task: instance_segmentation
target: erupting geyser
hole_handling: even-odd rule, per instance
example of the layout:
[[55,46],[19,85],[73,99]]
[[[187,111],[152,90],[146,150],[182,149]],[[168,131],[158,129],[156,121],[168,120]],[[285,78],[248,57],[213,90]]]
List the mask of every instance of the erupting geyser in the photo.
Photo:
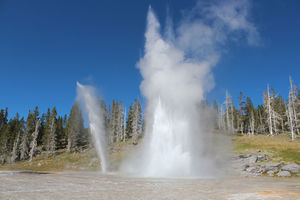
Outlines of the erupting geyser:
[[[153,12],[150,7],[148,15],[148,22],[146,34],[146,40],[145,55],[138,64],[144,79],[141,85],[142,94],[147,98],[146,122],[147,124],[144,154],[147,159],[143,163],[141,171],[142,175],[153,177],[178,176],[192,176],[196,170],[193,169],[198,166],[198,162],[204,161],[199,152],[195,152],[195,145],[202,145],[201,136],[201,129],[199,115],[199,104],[203,98],[204,92],[209,86],[204,87],[206,82],[213,84],[209,79],[211,78],[209,69],[211,65],[210,61],[201,62],[186,59],[183,51],[163,39],[159,32],[159,24]],[[196,144],[194,140],[198,140]]]
[[201,102],[204,98],[205,93],[215,86],[210,69],[218,62],[221,53],[220,49],[228,40],[241,32],[243,36],[247,36],[248,43],[254,43],[257,35],[255,27],[246,19],[248,14],[248,1],[216,1],[216,4],[204,3],[198,3],[191,12],[185,12],[184,18],[174,31],[170,18],[168,18],[164,36],[161,34],[160,25],[151,7],[148,8],[145,53],[137,64],[143,78],[140,88],[147,101],[145,116],[146,125],[145,134],[140,152],[123,164],[123,169],[138,176],[153,177],[204,177],[218,175],[226,158],[222,153],[226,149],[212,132],[213,120],[209,120],[212,115],[208,108],[201,107]]
[[102,172],[107,172],[108,168],[107,153],[107,148],[106,150],[107,145],[107,141],[103,120],[102,118],[103,116],[99,99],[98,99],[94,88],[90,86],[85,86],[77,82],[77,97],[80,103],[82,103],[84,107],[84,109],[88,117],[89,123],[89,127],[92,137],[93,137],[94,145],[97,151],[97,153],[101,161],[101,164]]

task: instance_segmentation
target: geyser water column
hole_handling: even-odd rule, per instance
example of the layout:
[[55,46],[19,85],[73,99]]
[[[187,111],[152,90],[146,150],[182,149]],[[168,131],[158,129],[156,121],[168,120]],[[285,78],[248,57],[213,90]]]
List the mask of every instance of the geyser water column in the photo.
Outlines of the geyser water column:
[[150,139],[148,156],[149,162],[146,167],[144,173],[145,176],[155,177],[156,176],[163,177],[168,176],[189,175],[190,171],[190,163],[191,155],[184,141],[188,139],[185,133],[189,128],[187,122],[183,119],[173,117],[167,112],[166,107],[159,98],[157,105],[154,112],[154,120]]
[[[194,152],[194,140],[199,140],[197,145],[202,145],[201,137],[201,128],[198,121],[199,117],[197,112],[199,103],[203,98],[205,87],[204,82],[208,82],[211,77],[209,68],[212,64],[207,61],[201,62],[184,59],[184,51],[177,48],[171,43],[164,40],[159,31],[160,25],[155,16],[151,8],[149,8],[147,23],[145,54],[138,64],[138,66],[144,79],[141,85],[141,91],[147,100],[146,119],[146,136],[143,150],[145,159],[140,173],[144,176],[155,177],[172,177],[193,176],[195,171],[196,162],[201,162],[201,158],[199,152]],[[210,88],[208,84],[207,88]]]
[[101,161],[101,164],[102,172],[107,172],[108,168],[107,153],[107,140],[105,132],[103,117],[103,111],[102,113],[100,102],[98,97],[97,96],[94,88],[90,86],[85,86],[77,82],[77,97],[79,101],[84,107],[84,111],[86,112],[89,122],[89,126],[90,132],[93,138],[94,146]]

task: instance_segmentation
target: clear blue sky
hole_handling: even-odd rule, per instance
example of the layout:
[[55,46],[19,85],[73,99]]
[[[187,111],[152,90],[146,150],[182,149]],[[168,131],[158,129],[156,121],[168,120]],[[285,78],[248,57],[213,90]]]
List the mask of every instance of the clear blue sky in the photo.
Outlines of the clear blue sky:
[[[165,20],[167,5],[170,9],[175,23],[179,21],[183,9],[192,8],[196,1],[168,0],[117,0],[62,0],[0,0],[0,100],[0,108],[9,107],[10,118],[17,112],[26,117],[29,109],[39,106],[41,112],[45,112],[48,107],[56,106],[59,114],[68,114],[76,95],[76,80],[86,84],[91,84],[98,88],[103,98],[109,103],[114,99],[122,100],[127,106],[136,98],[141,97],[139,89],[141,77],[135,65],[143,54],[146,17],[148,6],[151,4],[162,24]],[[300,1],[296,0],[282,1],[257,0],[252,2],[252,11],[251,20],[256,26],[262,39],[262,44],[257,47],[249,47],[244,43],[227,46],[226,51],[218,64],[213,70],[215,76],[216,88],[207,96],[209,100],[217,99],[220,104],[223,100],[227,88],[235,102],[241,90],[245,96],[250,96],[255,104],[262,104],[262,92],[268,83],[275,88],[275,91],[287,97],[289,85],[288,79],[291,74],[298,87],[300,84]]]

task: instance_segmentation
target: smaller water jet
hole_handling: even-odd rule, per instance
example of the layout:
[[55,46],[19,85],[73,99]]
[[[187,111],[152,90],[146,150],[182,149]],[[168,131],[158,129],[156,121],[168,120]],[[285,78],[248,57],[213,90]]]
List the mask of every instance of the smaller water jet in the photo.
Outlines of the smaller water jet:
[[96,149],[98,155],[101,161],[101,166],[102,172],[107,172],[108,168],[107,151],[107,140],[104,127],[103,116],[101,107],[99,99],[98,99],[94,88],[90,86],[85,86],[77,82],[77,97],[80,103],[84,106],[84,110],[88,117],[89,122],[89,126],[90,132],[93,138],[94,145]]

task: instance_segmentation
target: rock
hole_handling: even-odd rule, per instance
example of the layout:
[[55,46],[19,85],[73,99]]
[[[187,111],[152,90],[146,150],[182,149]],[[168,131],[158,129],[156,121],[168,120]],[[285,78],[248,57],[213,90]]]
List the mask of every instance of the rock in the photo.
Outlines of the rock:
[[277,162],[269,162],[263,165],[265,167],[266,171],[271,171],[269,170],[275,171],[279,170],[278,169],[281,165],[281,163]]
[[281,171],[277,173],[277,176],[284,177],[292,176],[290,175],[292,174],[288,171]]
[[239,158],[244,158],[242,159],[247,158],[251,157],[251,154],[241,154],[240,153]]
[[267,159],[266,155],[258,155],[257,158],[256,162],[261,162],[267,160]]
[[258,166],[258,168],[257,172],[261,174],[265,172],[266,170],[264,166]]
[[246,169],[246,171],[253,174],[260,175],[265,172],[265,168],[259,165],[253,165],[255,166],[251,166]]
[[247,171],[245,170],[250,167],[247,163],[245,166],[244,164],[244,168],[243,171]]
[[256,155],[252,155],[249,157],[244,159],[245,163],[251,164],[256,162],[257,160],[257,156]]
[[247,168],[246,167],[246,171],[251,173],[255,173],[257,169],[255,166],[251,166]]
[[298,173],[296,172],[300,171],[300,165],[299,165],[295,163],[288,163],[288,164],[282,167],[281,170],[286,171],[287,171],[294,173]]
[[266,169],[267,168],[275,167],[279,167],[283,164],[279,162],[269,162],[265,164]]
[[270,170],[266,172],[268,173],[267,174],[270,176],[274,176],[275,171],[271,170]]

